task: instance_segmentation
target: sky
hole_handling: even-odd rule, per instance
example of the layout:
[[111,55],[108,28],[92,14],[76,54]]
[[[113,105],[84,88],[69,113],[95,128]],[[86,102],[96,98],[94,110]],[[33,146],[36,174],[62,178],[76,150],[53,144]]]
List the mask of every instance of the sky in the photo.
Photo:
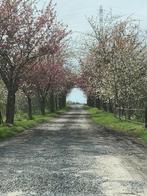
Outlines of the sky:
[[74,1],[66,0],[54,0],[53,2],[57,3],[57,6],[56,6],[59,19],[63,20],[64,23],[69,25],[69,28],[71,28],[73,32],[73,33],[84,32],[88,30],[89,30],[89,25],[86,19],[86,17],[93,16],[97,16],[100,5],[102,5],[104,10],[108,11],[112,8],[112,13],[118,15],[129,16],[131,15],[136,18],[140,20],[141,20],[141,24],[145,26],[147,22],[147,0],[72,0]]
[[[72,32],[73,40],[79,42],[81,36],[90,31],[90,27],[87,21],[87,17],[93,16],[97,16],[98,15],[98,11],[100,6],[103,6],[104,12],[107,12],[111,10],[113,15],[117,15],[124,16],[124,17],[131,16],[136,19],[139,20],[142,28],[147,30],[147,0],[71,0],[53,0],[54,3],[56,3],[56,8],[59,21],[60,20],[65,24],[67,24]],[[72,93],[71,98],[74,100],[78,98],[79,96],[79,100],[82,101],[82,99],[79,93],[79,90],[75,89]],[[44,5],[45,0],[41,0],[41,4],[39,5]],[[83,103],[85,100],[83,96],[83,98]]]
[[82,104],[87,103],[87,99],[85,95],[82,90],[78,88],[74,88],[74,90],[73,88],[67,97],[67,101],[75,102],[82,103]]

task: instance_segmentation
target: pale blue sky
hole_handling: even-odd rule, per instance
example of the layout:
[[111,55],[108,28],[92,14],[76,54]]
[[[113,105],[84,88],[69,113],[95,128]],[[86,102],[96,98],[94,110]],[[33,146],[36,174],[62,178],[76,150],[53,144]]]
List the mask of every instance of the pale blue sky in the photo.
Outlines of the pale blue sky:
[[[104,10],[108,11],[112,9],[113,16],[114,15],[128,16],[133,15],[131,16],[139,20],[140,20],[142,28],[147,30],[147,0],[71,0],[52,0],[57,4],[56,6],[58,18],[60,20],[66,24],[69,25],[69,29],[73,30],[73,35],[74,41],[76,37],[78,41],[79,42],[81,35],[85,33],[90,30],[89,24],[88,23],[86,17],[93,16],[97,16],[100,5],[102,5]],[[70,99],[76,100],[81,102],[81,100],[85,101],[84,97],[82,100],[81,96],[82,97],[78,90],[74,90],[74,91],[71,96]],[[41,0],[41,4],[39,5],[44,5],[44,2],[48,1],[46,0]]]
[[[141,21],[141,26],[145,29],[147,29],[147,0],[71,0],[53,0],[54,3],[56,3],[56,9],[57,11],[58,19],[62,21],[66,24],[69,25],[69,30],[70,28],[73,32],[73,37],[79,36],[83,33],[87,32],[90,28],[88,23],[86,17],[93,16],[97,16],[100,5],[102,5],[104,10],[107,11],[112,10],[113,15],[129,16],[131,15],[135,18]],[[46,4],[44,3],[49,1],[50,0],[40,0],[40,6],[42,6]]]
[[67,101],[69,101],[81,103],[87,103],[87,99],[83,92],[81,92],[83,91],[78,88],[74,88],[74,90],[73,88],[67,97]]
[[69,25],[70,28],[75,32],[77,31],[84,32],[89,29],[89,26],[86,20],[86,17],[93,15],[97,15],[99,7],[101,4],[103,7],[105,11],[112,9],[113,14],[125,15],[128,16],[132,14],[133,14],[133,16],[142,21],[140,22],[145,25],[147,22],[147,0],[72,0],[74,1],[66,0],[53,0],[55,1],[52,1],[57,3],[57,12],[59,17],[64,22]]

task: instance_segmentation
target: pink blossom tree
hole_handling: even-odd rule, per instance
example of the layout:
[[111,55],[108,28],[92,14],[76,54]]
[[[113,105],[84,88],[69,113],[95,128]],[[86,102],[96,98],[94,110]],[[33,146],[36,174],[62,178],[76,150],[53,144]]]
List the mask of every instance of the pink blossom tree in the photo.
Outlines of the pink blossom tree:
[[21,82],[20,82],[26,73],[30,71],[28,68],[28,64],[32,64],[36,58],[47,54],[52,52],[53,48],[51,47],[52,37],[52,33],[56,17],[54,6],[51,1],[49,3],[45,10],[38,11],[36,7],[37,1],[35,0],[13,0],[15,1],[7,0],[2,0],[0,3],[0,73],[1,77],[5,84],[8,92],[6,110],[6,123],[14,124],[15,104],[15,95],[20,86]]

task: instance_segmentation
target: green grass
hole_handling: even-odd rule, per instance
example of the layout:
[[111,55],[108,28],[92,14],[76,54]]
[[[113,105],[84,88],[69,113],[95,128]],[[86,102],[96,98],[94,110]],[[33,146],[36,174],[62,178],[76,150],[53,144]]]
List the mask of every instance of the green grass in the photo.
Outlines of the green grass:
[[32,128],[38,125],[39,124],[47,122],[50,122],[51,119],[58,116],[59,114],[64,113],[64,112],[69,110],[69,108],[65,108],[65,109],[60,110],[55,113],[46,114],[45,116],[39,115],[33,115],[33,120],[29,120],[27,119],[27,115],[23,114],[17,114],[15,120],[15,124],[13,126],[1,125],[0,126],[0,139],[3,139],[17,135],[17,134],[22,132],[26,130],[27,129]]
[[114,129],[112,130],[124,132],[136,137],[141,141],[147,143],[147,129],[145,129],[143,124],[135,122],[125,121],[126,120],[121,120],[115,117],[114,114],[105,112],[96,108],[85,107],[86,111],[87,109],[91,115],[92,120],[97,124],[98,124],[104,127]]

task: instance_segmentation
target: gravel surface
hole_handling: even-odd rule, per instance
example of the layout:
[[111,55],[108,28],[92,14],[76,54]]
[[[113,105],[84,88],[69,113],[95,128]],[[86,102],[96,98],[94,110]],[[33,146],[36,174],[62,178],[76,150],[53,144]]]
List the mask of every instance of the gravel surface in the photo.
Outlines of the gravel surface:
[[0,143],[0,196],[93,196],[147,196],[147,148],[144,147],[136,143],[128,137],[112,131],[108,131],[92,123],[87,112],[78,107],[74,107],[72,110],[55,119],[51,123],[41,125],[34,129],[26,131],[16,137]]

